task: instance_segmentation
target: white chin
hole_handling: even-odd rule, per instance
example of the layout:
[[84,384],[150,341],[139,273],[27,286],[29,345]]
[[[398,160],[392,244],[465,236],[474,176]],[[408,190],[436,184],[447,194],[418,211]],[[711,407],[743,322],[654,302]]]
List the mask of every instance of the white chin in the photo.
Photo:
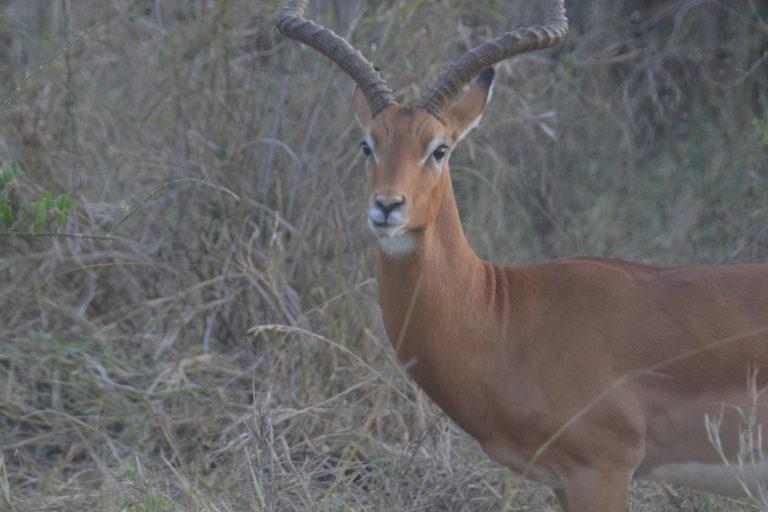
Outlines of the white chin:
[[415,236],[410,232],[406,231],[401,234],[393,235],[378,236],[378,244],[382,251],[390,258],[399,258],[404,257],[411,253],[415,246]]

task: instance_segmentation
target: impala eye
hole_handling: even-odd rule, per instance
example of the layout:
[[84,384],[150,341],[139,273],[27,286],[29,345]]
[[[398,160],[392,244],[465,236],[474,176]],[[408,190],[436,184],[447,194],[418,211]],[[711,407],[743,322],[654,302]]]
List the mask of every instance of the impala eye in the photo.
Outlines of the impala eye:
[[436,149],[433,153],[432,155],[435,159],[438,162],[443,159],[445,155],[448,148],[446,145],[442,145]]
[[372,151],[368,144],[365,142],[361,142],[361,146],[364,154],[366,157],[370,156],[372,153]]

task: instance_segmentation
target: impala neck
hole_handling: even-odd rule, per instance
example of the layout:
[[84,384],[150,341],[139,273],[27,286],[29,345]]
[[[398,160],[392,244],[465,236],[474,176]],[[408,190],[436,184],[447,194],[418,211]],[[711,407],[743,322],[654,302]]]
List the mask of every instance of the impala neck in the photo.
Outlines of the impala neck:
[[432,331],[424,327],[426,319],[441,318],[445,312],[445,305],[440,302],[454,302],[450,298],[465,297],[473,287],[475,272],[480,263],[464,236],[448,172],[445,172],[441,204],[434,221],[425,228],[413,233],[413,248],[406,256],[390,256],[379,247],[378,268],[380,303],[387,333],[396,350],[401,361],[406,364],[416,353],[428,348]]

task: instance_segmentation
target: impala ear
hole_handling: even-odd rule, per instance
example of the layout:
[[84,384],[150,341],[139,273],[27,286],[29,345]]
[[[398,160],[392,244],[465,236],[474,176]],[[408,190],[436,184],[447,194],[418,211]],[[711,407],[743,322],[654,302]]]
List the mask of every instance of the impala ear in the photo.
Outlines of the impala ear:
[[363,131],[367,132],[372,120],[372,115],[370,107],[367,100],[359,87],[356,86],[353,97],[353,104],[356,118]]
[[495,72],[493,68],[488,68],[480,74],[475,84],[456,102],[447,110],[444,119],[445,123],[452,129],[453,136],[455,140],[454,144],[459,142],[466,134],[479,124],[483,112],[492,95],[492,89]]

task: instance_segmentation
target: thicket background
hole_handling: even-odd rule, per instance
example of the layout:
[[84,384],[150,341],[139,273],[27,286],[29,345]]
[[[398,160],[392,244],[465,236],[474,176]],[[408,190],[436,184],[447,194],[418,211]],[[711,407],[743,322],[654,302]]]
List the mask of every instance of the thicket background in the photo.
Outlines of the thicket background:
[[[123,217],[122,201],[132,208],[167,181],[190,176],[230,189],[237,197],[192,181],[170,185],[113,233],[122,240],[0,237],[0,510],[216,511],[267,510],[483,510],[557,510],[550,492],[529,482],[514,496],[509,488],[515,481],[440,413],[395,364],[377,306],[374,241],[365,224],[366,185],[350,99],[353,83],[334,64],[278,34],[273,23],[282,2],[231,0],[7,0],[0,3],[0,102],[5,101],[28,74],[96,23],[91,32],[27,82],[0,115],[0,165],[17,161],[26,175],[8,197],[16,212],[43,191],[73,195],[81,215],[70,215],[62,231],[102,236]],[[700,0],[582,0],[567,3],[572,33],[563,46],[501,63],[494,97],[481,125],[452,157],[451,169],[466,234],[479,256],[511,265],[579,254],[616,256],[665,266],[768,261],[768,5],[761,0],[723,2]],[[309,16],[345,35],[383,70],[401,103],[413,103],[449,61],[493,33],[540,20],[539,1],[317,0]],[[649,482],[632,488],[632,510],[744,510],[743,504]]]

